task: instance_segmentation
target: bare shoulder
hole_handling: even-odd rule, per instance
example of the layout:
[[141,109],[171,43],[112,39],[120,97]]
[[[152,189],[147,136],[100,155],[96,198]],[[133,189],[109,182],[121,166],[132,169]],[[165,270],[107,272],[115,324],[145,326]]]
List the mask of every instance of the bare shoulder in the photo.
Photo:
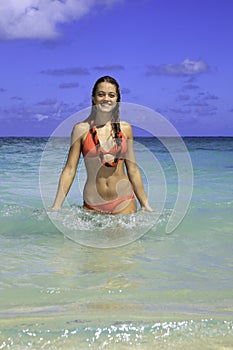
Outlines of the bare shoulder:
[[128,137],[126,138],[132,139],[133,137],[133,133],[131,125],[127,122],[125,121],[121,121],[120,123],[122,132]]
[[78,139],[82,139],[87,133],[89,129],[89,123],[87,122],[82,122],[75,124],[72,131],[72,137],[73,141],[76,141]]

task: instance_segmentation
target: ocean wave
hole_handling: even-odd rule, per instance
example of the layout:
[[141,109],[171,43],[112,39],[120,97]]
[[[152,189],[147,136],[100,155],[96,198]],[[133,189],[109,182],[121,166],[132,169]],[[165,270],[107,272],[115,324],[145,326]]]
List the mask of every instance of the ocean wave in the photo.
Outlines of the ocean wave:
[[49,232],[57,233],[58,231],[62,232],[65,236],[79,243],[86,245],[93,245],[101,246],[101,241],[107,241],[107,244],[124,244],[141,237],[152,228],[154,232],[165,226],[172,211],[168,209],[161,213],[152,213],[141,211],[128,215],[110,215],[95,213],[85,210],[81,206],[73,205],[69,208],[65,208],[58,211],[54,211],[38,208],[36,209],[29,206],[21,206],[13,204],[4,204],[0,209],[0,216],[1,222],[0,233],[10,235],[24,235],[36,233],[37,234]]
[[80,319],[71,319],[68,321],[62,320],[62,325],[54,327],[45,320],[42,324],[40,320],[37,323],[27,322],[12,325],[10,329],[3,329],[0,345],[1,348],[24,350],[29,349],[49,349],[53,350],[62,349],[82,349],[126,349],[139,348],[144,350],[157,349],[161,349],[165,350],[172,349],[176,350],[185,349],[211,349],[215,350],[224,349],[232,349],[232,332],[233,326],[232,321],[224,320],[215,320],[211,318],[205,318],[200,320],[164,320],[153,322],[151,320],[146,322],[135,322],[131,321],[106,323],[103,321],[98,325],[95,326],[92,322]]
[[0,216],[1,222],[0,233],[4,235],[4,234],[11,235],[24,235],[36,233],[42,233],[54,231],[57,232],[55,228],[51,223],[47,215],[45,210],[41,209],[35,209],[29,206],[21,206],[14,204],[4,204],[0,209]]

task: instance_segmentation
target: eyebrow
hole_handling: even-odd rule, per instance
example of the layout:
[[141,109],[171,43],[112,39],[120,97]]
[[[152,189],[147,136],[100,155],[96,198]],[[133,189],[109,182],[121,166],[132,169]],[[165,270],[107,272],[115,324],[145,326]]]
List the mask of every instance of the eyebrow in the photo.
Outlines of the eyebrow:
[[107,94],[112,93],[117,94],[117,92],[113,91],[106,92],[101,90],[96,92],[99,93],[109,93]]

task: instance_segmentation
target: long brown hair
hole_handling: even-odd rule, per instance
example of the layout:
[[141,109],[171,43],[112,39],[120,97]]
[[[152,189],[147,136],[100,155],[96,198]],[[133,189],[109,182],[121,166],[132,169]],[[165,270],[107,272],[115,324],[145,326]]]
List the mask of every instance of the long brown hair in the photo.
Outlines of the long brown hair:
[[[121,138],[118,138],[118,133],[121,131],[120,126],[120,103],[121,99],[120,88],[118,83],[113,77],[109,76],[103,76],[98,79],[95,83],[92,90],[92,97],[94,97],[95,96],[98,85],[103,82],[107,82],[110,83],[116,87],[117,99],[117,103],[113,111],[113,117],[111,122],[113,133],[114,131],[114,137],[117,143],[120,144],[121,142]],[[92,107],[91,112],[88,118],[88,121],[94,120],[95,122],[96,112],[96,107],[94,103],[92,101]]]

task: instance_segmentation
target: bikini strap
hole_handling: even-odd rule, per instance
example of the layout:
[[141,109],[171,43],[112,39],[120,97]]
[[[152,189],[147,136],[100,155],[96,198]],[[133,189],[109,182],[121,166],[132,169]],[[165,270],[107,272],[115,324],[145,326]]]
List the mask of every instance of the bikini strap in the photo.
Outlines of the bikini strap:
[[90,130],[91,136],[92,134],[93,141],[95,145],[96,146],[100,147],[99,139],[98,137],[96,128],[94,124],[94,120],[92,120],[90,124],[91,128],[90,126]]
[[[119,145],[117,141],[116,144],[118,150],[117,151],[113,162],[104,162],[104,155],[102,151],[100,149],[100,144],[94,120],[91,120],[90,123],[90,132],[92,136],[93,141],[99,153],[99,157],[101,161],[102,164],[107,167],[116,167],[120,159],[121,149],[121,144]],[[117,132],[117,138],[122,138],[122,134],[121,130]]]

